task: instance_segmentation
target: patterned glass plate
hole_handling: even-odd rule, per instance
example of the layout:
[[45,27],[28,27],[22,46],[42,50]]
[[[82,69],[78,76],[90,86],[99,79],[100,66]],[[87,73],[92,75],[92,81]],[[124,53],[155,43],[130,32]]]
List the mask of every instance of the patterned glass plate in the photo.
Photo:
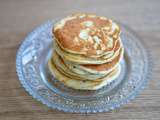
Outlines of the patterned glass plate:
[[122,29],[121,37],[125,50],[124,58],[121,62],[122,69],[121,73],[117,79],[112,82],[108,85],[96,91],[86,91],[74,90],[70,88],[64,86],[56,80],[54,78],[48,71],[47,62],[51,55],[53,49],[52,46],[53,45],[52,36],[51,32],[54,21],[48,21],[37,28],[32,32],[28,35],[21,45],[17,53],[16,64],[17,73],[20,81],[23,86],[29,93],[31,95],[36,99],[40,101],[50,107],[54,109],[62,110],[66,112],[87,113],[93,112],[92,113],[108,111],[119,107],[135,97],[139,91],[143,88],[150,76],[152,66],[151,65],[150,55],[148,55],[148,52],[135,34],[135,33],[123,25],[121,25],[121,31]]

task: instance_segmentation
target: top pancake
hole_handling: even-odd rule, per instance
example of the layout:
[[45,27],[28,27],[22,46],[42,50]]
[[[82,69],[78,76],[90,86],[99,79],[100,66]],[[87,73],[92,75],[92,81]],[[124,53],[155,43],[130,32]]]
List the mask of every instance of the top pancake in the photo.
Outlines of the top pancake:
[[55,39],[60,46],[61,47],[66,51],[71,53],[82,54],[86,56],[94,56],[102,54],[105,52],[110,51],[113,49],[115,41],[119,38],[120,30],[119,26],[115,23],[111,21],[111,20],[104,17],[102,17],[90,14],[74,14],[76,15],[69,16],[63,19],[54,26],[53,31],[53,32]]

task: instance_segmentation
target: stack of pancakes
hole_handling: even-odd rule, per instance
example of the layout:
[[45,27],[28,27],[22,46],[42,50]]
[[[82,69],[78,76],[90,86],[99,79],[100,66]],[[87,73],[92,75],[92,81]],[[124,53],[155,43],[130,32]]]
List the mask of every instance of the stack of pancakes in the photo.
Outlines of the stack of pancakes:
[[75,14],[67,17],[56,23],[53,28],[54,42],[54,47],[53,54],[51,58],[48,63],[49,69],[55,78],[67,86],[75,89],[86,90],[96,90],[108,84],[117,78],[119,74],[121,69],[120,62],[123,56],[124,49],[123,48],[120,37],[120,28],[116,23],[109,19],[91,14],[86,14],[78,13],[80,14]]

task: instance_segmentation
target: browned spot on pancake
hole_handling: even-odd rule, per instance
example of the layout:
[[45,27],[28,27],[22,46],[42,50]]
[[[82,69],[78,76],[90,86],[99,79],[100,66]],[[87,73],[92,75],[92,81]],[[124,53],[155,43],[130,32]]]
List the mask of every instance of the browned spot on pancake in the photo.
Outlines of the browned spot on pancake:
[[118,40],[114,47],[113,51],[114,50],[115,53],[120,47],[120,41]]

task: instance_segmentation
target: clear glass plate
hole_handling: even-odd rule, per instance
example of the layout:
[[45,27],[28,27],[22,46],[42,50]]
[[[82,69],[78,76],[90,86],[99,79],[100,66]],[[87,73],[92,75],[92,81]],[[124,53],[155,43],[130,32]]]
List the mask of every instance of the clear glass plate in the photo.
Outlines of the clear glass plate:
[[144,86],[149,79],[151,75],[152,64],[150,56],[142,43],[135,34],[134,32],[120,24],[122,32],[121,35],[122,42],[125,49],[124,58],[121,62],[122,70],[118,78],[112,82],[108,85],[96,91],[86,91],[74,90],[70,88],[64,86],[55,79],[49,72],[47,66],[47,62],[51,55],[53,42],[52,37],[52,27],[55,21],[48,21],[37,28],[32,32],[28,35],[21,45],[17,53],[16,64],[17,73],[20,81],[23,86],[29,93],[31,95],[36,99],[40,101],[50,107],[54,109],[62,110],[66,112],[88,113],[93,112],[93,113],[100,112],[108,111],[116,108],[121,106],[122,104],[126,104],[129,100],[133,99],[137,94]]

